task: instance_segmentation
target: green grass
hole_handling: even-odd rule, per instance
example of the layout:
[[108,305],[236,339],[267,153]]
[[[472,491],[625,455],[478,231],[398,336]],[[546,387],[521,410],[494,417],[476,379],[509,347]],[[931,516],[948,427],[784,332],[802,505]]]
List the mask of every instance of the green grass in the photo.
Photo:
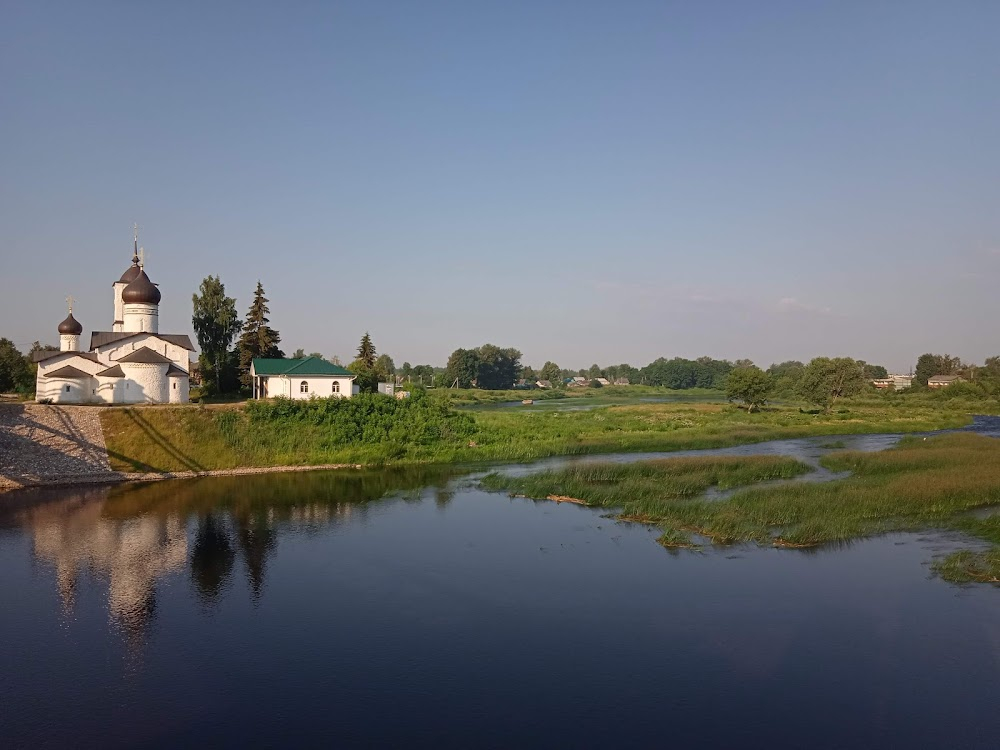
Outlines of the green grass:
[[[833,434],[918,431],[961,426],[970,420],[964,413],[928,407],[901,410],[881,405],[853,405],[828,415],[803,413],[796,407],[773,407],[754,414],[720,403],[665,403],[602,407],[585,411],[535,410],[531,407],[486,411],[452,410],[437,397],[417,395],[401,402],[381,396],[328,403],[274,401],[231,405],[102,409],[101,419],[113,466],[117,470],[165,471],[232,468],[242,466],[312,465],[330,463],[386,464],[527,461],[548,456],[620,452],[665,451],[721,447],[777,439]],[[404,404],[398,414],[355,409],[362,404]]]
[[839,434],[922,431],[962,426],[970,422],[967,414],[927,406],[902,410],[881,405],[850,405],[832,414],[808,414],[795,407],[771,407],[754,414],[720,403],[665,403],[605,407],[586,411],[535,410],[529,407],[476,412],[478,455],[492,460],[521,461],[556,455],[621,452],[666,451],[725,447],[768,440]]
[[419,394],[401,400],[376,394],[366,394],[349,399],[286,400],[258,401],[235,406],[113,409],[101,413],[102,425],[113,469],[128,471],[163,471],[225,469],[243,466],[287,466],[338,463],[380,465],[388,463],[445,462],[456,446],[467,444],[476,430],[474,418]]
[[496,390],[460,389],[436,389],[432,392],[435,397],[444,399],[452,406],[484,406],[515,402],[530,399],[537,402],[558,401],[576,401],[608,405],[615,403],[640,402],[644,399],[656,398],[694,400],[711,398],[720,399],[725,397],[722,391],[700,388],[681,390],[649,386],[635,385],[631,386],[609,386],[602,388],[577,387],[573,388]]
[[985,551],[960,550],[934,563],[933,567],[936,573],[944,579],[957,583],[1000,583],[1000,547],[994,547]]
[[570,499],[593,506],[614,509],[621,519],[660,524],[671,521],[661,541],[670,546],[689,546],[692,542],[687,532],[698,508],[702,511],[712,503],[701,498],[712,487],[724,490],[769,480],[788,479],[809,472],[810,467],[792,458],[765,456],[745,457],[690,457],[629,463],[591,463],[513,478],[495,472],[483,478],[482,485],[489,489],[505,489],[520,495],[537,498]]
[[[566,494],[595,506],[616,509],[622,518],[652,522],[664,528],[664,544],[692,543],[695,535],[718,544],[749,542],[779,546],[804,547],[869,537],[890,532],[935,529],[957,529],[992,544],[988,552],[958,552],[935,564],[936,572],[951,581],[1000,580],[1000,517],[976,518],[968,513],[1000,504],[1000,440],[960,433],[926,439],[906,438],[897,448],[877,453],[846,452],[829,455],[822,462],[828,469],[853,471],[849,478],[827,483],[791,483],[776,487],[750,487],[718,502],[697,497],[708,484],[743,486],[766,478],[761,466],[733,464],[722,474],[692,467],[685,459],[644,462],[607,469],[605,464],[519,477],[492,474],[484,482],[487,487],[540,498]],[[773,465],[777,472],[795,472],[794,463]]]

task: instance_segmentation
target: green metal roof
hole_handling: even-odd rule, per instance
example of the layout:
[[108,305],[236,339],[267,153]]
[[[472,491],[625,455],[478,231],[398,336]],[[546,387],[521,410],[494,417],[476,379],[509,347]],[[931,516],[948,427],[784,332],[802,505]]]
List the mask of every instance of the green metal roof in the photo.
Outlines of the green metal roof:
[[301,359],[286,359],[254,358],[252,362],[255,375],[324,376],[332,376],[355,377],[355,375],[341,366],[335,365],[324,359],[316,357],[308,357]]

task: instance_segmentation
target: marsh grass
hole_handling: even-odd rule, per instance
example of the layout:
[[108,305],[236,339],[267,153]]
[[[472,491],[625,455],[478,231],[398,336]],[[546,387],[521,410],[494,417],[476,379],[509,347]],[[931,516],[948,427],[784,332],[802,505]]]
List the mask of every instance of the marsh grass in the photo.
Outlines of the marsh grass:
[[[725,500],[712,502],[697,497],[707,486],[745,486],[768,479],[793,477],[802,471],[791,459],[777,459],[774,464],[742,463],[746,459],[677,459],[617,466],[576,467],[521,477],[488,476],[485,486],[540,498],[554,493],[575,496],[594,506],[616,509],[621,518],[655,523],[664,529],[664,540],[675,543],[683,533],[698,535],[718,544],[745,542],[793,547],[807,547],[900,531],[956,529],[995,545],[988,552],[957,552],[934,565],[938,573],[949,580],[1000,580],[1000,517],[977,518],[968,512],[1000,504],[1000,440],[959,433],[925,439],[907,438],[896,448],[877,453],[843,452],[826,456],[821,463],[830,470],[854,472],[849,478],[826,483],[790,483],[776,487],[746,487]],[[690,464],[690,460],[722,463]]]
[[936,573],[944,579],[957,583],[989,583],[996,584],[1000,583],[1000,548],[994,547],[985,551],[960,550],[934,563],[933,568]]
[[[555,496],[578,499],[588,505],[614,510],[620,519],[659,525],[665,529],[660,541],[667,546],[692,546],[691,532],[707,536],[703,519],[713,515],[713,503],[702,498],[708,488],[728,489],[770,480],[789,479],[811,471],[808,466],[792,458],[766,456],[745,457],[699,457],[667,459],[626,464],[614,463],[586,464],[514,478],[495,473],[483,477],[482,484],[489,489],[504,489],[516,494],[539,498]],[[720,518],[720,524],[713,530],[716,536],[732,536],[736,530],[725,528],[725,521]]]

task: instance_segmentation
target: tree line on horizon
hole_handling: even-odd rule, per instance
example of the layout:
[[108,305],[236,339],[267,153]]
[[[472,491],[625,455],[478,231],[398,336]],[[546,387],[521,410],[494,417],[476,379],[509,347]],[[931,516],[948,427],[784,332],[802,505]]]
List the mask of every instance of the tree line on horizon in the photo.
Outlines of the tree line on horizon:
[[[580,377],[597,386],[599,379],[683,390],[693,389],[732,390],[733,379],[770,396],[803,395],[810,377],[816,378],[817,362],[837,370],[850,391],[855,383],[865,384],[888,375],[886,367],[848,358],[817,358],[808,364],[794,360],[771,364],[765,371],[747,359],[721,360],[706,356],[693,359],[660,357],[639,368],[626,363],[570,370],[548,360],[538,370],[521,362],[522,353],[514,347],[502,347],[489,343],[473,348],[460,348],[452,352],[444,366],[404,363],[398,370],[389,354],[378,354],[369,332],[363,333],[355,359],[345,366],[338,357],[297,349],[291,357],[320,356],[353,372],[362,391],[377,391],[377,383],[392,380],[417,387],[450,387],[495,390],[532,386],[538,381],[546,381],[556,388],[564,386],[567,380]],[[251,389],[250,366],[254,358],[284,358],[280,333],[268,324],[270,311],[262,283],[258,281],[244,321],[239,319],[234,298],[228,296],[220,277],[207,276],[193,296],[192,323],[201,352],[199,359],[204,392],[210,395],[249,393]],[[913,389],[927,388],[927,380],[936,375],[960,375],[965,381],[954,394],[1000,396],[1000,356],[988,357],[982,366],[965,363],[952,355],[925,353],[918,358],[913,375]],[[32,357],[39,351],[58,351],[58,347],[34,342],[28,353],[23,355],[9,339],[0,338],[0,392],[17,392],[26,396],[34,392],[36,367]]]

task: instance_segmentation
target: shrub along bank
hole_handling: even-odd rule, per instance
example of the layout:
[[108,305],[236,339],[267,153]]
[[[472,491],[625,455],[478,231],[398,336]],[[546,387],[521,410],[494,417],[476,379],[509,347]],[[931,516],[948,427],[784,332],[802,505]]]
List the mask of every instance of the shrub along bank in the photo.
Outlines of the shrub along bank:
[[407,399],[397,399],[378,394],[361,394],[350,399],[333,399],[252,401],[239,406],[223,407],[134,408],[107,410],[100,415],[113,469],[128,471],[162,471],[224,469],[248,466],[278,466],[353,463],[377,465],[392,462],[448,460],[454,447],[465,444],[476,429],[473,417],[419,394]]

